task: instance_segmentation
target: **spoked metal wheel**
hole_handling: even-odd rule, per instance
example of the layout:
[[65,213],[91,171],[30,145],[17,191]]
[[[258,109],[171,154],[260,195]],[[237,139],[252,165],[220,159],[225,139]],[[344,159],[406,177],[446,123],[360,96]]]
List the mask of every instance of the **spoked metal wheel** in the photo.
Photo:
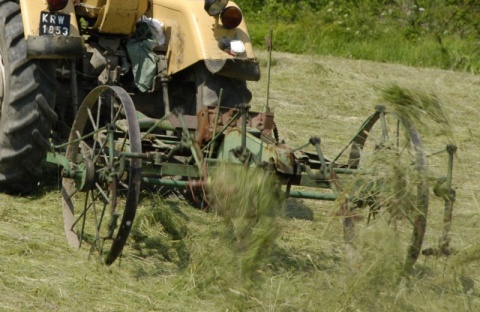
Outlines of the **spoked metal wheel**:
[[66,155],[75,172],[72,176],[63,178],[62,184],[63,212],[65,232],[69,243],[72,247],[80,248],[84,242],[91,246],[91,252],[97,254],[109,266],[121,253],[131,230],[136,211],[140,191],[141,177],[141,159],[131,156],[141,152],[141,143],[140,132],[135,109],[130,97],[121,87],[101,86],[93,90],[85,99],[79,110],[71,130]]
[[354,194],[345,212],[344,231],[346,240],[353,240],[355,223],[360,227],[359,221],[364,226],[381,219],[394,228],[398,237],[406,250],[405,270],[411,270],[420,253],[427,224],[427,216],[429,201],[429,187],[427,181],[427,162],[420,137],[413,123],[407,118],[400,118],[393,113],[386,114],[384,107],[378,106],[375,114],[370,117],[364,124],[353,141],[349,157],[349,167],[356,169],[361,169],[362,173],[355,178],[350,188]]

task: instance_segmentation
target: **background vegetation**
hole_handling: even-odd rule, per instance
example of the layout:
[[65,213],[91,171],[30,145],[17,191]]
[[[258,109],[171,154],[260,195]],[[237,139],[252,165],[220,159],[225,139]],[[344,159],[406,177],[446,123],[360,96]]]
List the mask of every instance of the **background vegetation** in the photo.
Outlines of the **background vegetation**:
[[258,47],[264,46],[264,38],[272,27],[274,31],[275,50],[288,52],[331,55],[351,58],[400,63],[414,66],[435,67],[476,72],[480,71],[480,4],[473,0],[365,0],[361,1],[345,0],[306,0],[300,1],[278,0],[238,0],[237,2],[244,11],[254,44]]

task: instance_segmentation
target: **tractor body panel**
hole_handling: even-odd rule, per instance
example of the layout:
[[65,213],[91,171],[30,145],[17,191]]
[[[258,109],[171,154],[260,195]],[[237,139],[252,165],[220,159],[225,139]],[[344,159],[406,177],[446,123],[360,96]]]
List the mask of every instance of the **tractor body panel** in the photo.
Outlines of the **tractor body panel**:
[[[164,23],[167,42],[168,74],[174,74],[181,71],[198,62],[203,60],[210,72],[247,80],[258,80],[260,76],[258,65],[254,55],[251,41],[244,21],[237,27],[233,29],[228,29],[223,26],[218,16],[214,17],[208,15],[204,9],[204,2],[197,0],[154,0],[152,8],[148,15]],[[244,53],[234,55],[222,49],[219,45],[222,38],[241,41],[245,47]],[[229,2],[229,6],[237,6],[233,2]]]
[[83,10],[91,12],[93,16],[97,19],[92,28],[93,29],[101,33],[119,35],[130,35],[135,29],[136,21],[144,14],[148,7],[148,0],[130,0],[126,1],[122,0],[84,0],[78,7],[79,11]]

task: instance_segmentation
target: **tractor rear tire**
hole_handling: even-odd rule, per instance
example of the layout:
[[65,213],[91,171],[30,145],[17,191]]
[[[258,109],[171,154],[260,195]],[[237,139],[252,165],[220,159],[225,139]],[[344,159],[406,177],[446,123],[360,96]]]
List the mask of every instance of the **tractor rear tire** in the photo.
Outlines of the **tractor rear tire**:
[[26,42],[24,35],[22,18],[18,1],[0,0],[0,101],[1,105],[0,118],[0,190],[5,192],[19,194],[30,192],[34,183],[40,179],[42,174],[42,162],[50,146],[49,137],[53,124],[57,121],[57,116],[54,110],[55,98],[55,68],[53,60],[35,60],[27,59]]

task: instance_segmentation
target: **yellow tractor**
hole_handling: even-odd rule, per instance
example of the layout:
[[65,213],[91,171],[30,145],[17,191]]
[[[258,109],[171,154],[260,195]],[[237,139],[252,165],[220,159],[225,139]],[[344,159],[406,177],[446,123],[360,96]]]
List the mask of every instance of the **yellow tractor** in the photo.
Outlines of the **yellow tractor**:
[[248,103],[252,98],[245,81],[260,79],[259,66],[254,56],[250,39],[240,8],[234,3],[226,0],[0,0],[0,96],[1,108],[0,131],[0,186],[3,191],[21,193],[29,192],[42,173],[42,162],[52,142],[60,142],[68,137],[80,103],[91,90],[100,85],[121,86],[133,99],[136,110],[157,119],[172,110],[181,110],[184,114],[194,115],[204,107],[218,102],[220,90],[222,90],[222,106],[233,107]]

